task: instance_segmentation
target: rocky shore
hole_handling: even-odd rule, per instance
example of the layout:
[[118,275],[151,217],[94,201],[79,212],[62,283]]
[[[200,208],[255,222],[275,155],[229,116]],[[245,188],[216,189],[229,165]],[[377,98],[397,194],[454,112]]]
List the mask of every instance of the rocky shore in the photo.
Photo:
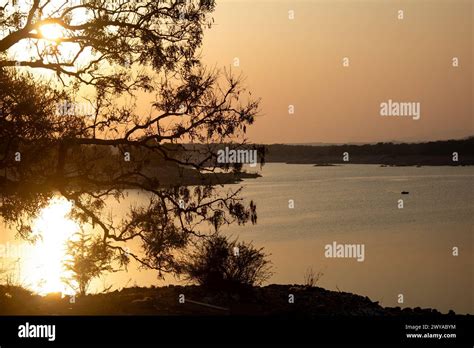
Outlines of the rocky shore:
[[324,316],[425,316],[437,316],[456,315],[452,310],[445,315],[434,309],[382,307],[378,302],[373,302],[367,297],[345,292],[331,291],[318,287],[310,287],[299,285],[269,285],[262,287],[256,287],[235,293],[229,293],[208,291],[198,286],[173,286],[144,288],[136,287],[127,288],[117,291],[72,298],[68,296],[63,297],[59,294],[51,294],[45,297],[33,294],[25,289],[8,286],[0,286],[0,315],[182,315],[186,316],[203,315],[233,315],[311,317]]

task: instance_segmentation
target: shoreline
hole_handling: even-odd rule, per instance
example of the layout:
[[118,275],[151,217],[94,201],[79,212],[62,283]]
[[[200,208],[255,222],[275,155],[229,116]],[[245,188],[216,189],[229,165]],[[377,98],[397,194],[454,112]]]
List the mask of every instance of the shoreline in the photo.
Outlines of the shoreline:
[[384,307],[364,296],[351,293],[328,290],[316,286],[271,284],[266,286],[247,288],[240,291],[224,292],[210,291],[196,285],[172,285],[160,287],[131,287],[106,293],[92,294],[82,297],[78,296],[72,301],[70,296],[61,297],[60,292],[43,296],[32,294],[29,290],[17,287],[0,285],[0,315],[115,315],[208,316],[260,316],[279,317],[283,316],[298,317],[342,317],[365,316],[386,317],[409,316],[423,317],[428,316],[444,317],[457,316],[470,316],[470,314],[457,314],[451,310],[447,313],[442,313],[436,309],[415,307],[416,308]]

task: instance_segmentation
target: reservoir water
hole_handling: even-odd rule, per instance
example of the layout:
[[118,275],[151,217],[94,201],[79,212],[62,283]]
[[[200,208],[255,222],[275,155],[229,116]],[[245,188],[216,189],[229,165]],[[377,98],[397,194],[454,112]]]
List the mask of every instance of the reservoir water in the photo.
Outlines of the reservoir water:
[[[263,177],[255,179],[246,179],[238,185],[226,185],[223,190],[244,186],[242,197],[257,204],[258,224],[241,226],[235,225],[223,229],[224,233],[255,244],[271,255],[274,274],[268,283],[303,284],[305,271],[310,268],[323,274],[317,285],[328,289],[350,292],[365,296],[386,306],[415,307],[431,307],[446,313],[450,308],[459,313],[473,313],[473,283],[474,167],[382,167],[375,165],[348,165],[324,167],[271,163],[259,170]],[[135,285],[144,286],[180,282],[172,277],[161,280],[157,279],[156,272],[139,270],[132,264],[127,272],[113,273],[93,282],[91,290],[100,291],[104,286],[112,285],[112,289]],[[354,258],[325,258],[325,245],[334,244],[356,244],[364,246],[364,258],[361,263]],[[11,240],[13,232],[6,231],[0,241]],[[399,303],[399,295],[403,295],[404,303]],[[404,201],[401,209],[399,199]],[[405,190],[410,194],[400,194]]]

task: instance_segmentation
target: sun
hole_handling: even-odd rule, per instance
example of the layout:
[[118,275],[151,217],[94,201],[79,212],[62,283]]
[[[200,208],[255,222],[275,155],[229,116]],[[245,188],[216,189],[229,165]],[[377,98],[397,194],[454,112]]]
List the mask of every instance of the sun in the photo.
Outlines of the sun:
[[[87,8],[79,5],[80,1],[68,1],[53,0],[45,2],[46,6],[42,11],[33,26],[30,37],[18,41],[7,50],[8,59],[19,63],[15,65],[23,69],[28,69],[32,62],[36,63],[41,62],[45,65],[50,64],[56,64],[61,65],[64,71],[75,72],[90,65],[101,53],[93,51],[89,44],[83,41],[83,32],[80,28],[93,20],[93,16]],[[53,69],[31,69],[32,72],[47,78],[55,76],[58,72]],[[29,1],[21,1],[17,4],[22,12],[27,12],[32,9]],[[63,11],[67,11],[67,16],[63,18],[56,16]],[[63,74],[62,78],[68,81]]]
[[25,283],[35,292],[41,295],[45,295],[54,292],[61,292],[62,294],[73,295],[74,291],[63,283],[62,279],[68,276],[63,264],[67,257],[67,242],[80,229],[79,224],[67,217],[72,208],[72,203],[64,198],[54,198],[50,201],[48,206],[42,209],[39,215],[32,224],[33,235],[39,237],[38,241],[33,245],[29,246],[29,251],[26,259],[23,264],[25,277]]
[[61,26],[57,24],[45,24],[40,27],[39,30],[42,37],[48,40],[54,41],[58,41],[62,38],[64,37],[64,28]]

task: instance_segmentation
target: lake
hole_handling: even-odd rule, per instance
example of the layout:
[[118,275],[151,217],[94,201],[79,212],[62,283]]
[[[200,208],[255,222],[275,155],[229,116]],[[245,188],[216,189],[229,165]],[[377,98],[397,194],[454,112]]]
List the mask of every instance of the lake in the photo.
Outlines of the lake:
[[[273,163],[268,163],[259,171],[263,176],[256,179],[246,179],[239,185],[228,185],[223,189],[244,186],[243,197],[257,203],[258,223],[253,225],[225,227],[222,232],[262,247],[270,254],[274,274],[268,283],[303,283],[306,270],[310,268],[323,274],[316,285],[332,290],[351,292],[365,296],[386,306],[415,307],[432,307],[446,313],[450,308],[459,313],[473,313],[473,281],[474,167],[382,167],[375,165],[348,165],[321,167]],[[132,265],[128,272],[110,274],[93,282],[93,290],[99,291],[111,284],[115,290],[124,286],[179,283],[176,279],[157,280],[155,272],[137,270]],[[340,243],[364,245],[364,258],[361,262],[353,258],[325,258],[325,246]],[[403,295],[404,303],[398,303],[399,295]],[[454,247],[458,248],[458,256],[453,255]],[[399,199],[403,199],[403,208],[399,208]],[[293,201],[294,207],[290,208],[289,200]],[[401,195],[402,190],[410,193]]]

